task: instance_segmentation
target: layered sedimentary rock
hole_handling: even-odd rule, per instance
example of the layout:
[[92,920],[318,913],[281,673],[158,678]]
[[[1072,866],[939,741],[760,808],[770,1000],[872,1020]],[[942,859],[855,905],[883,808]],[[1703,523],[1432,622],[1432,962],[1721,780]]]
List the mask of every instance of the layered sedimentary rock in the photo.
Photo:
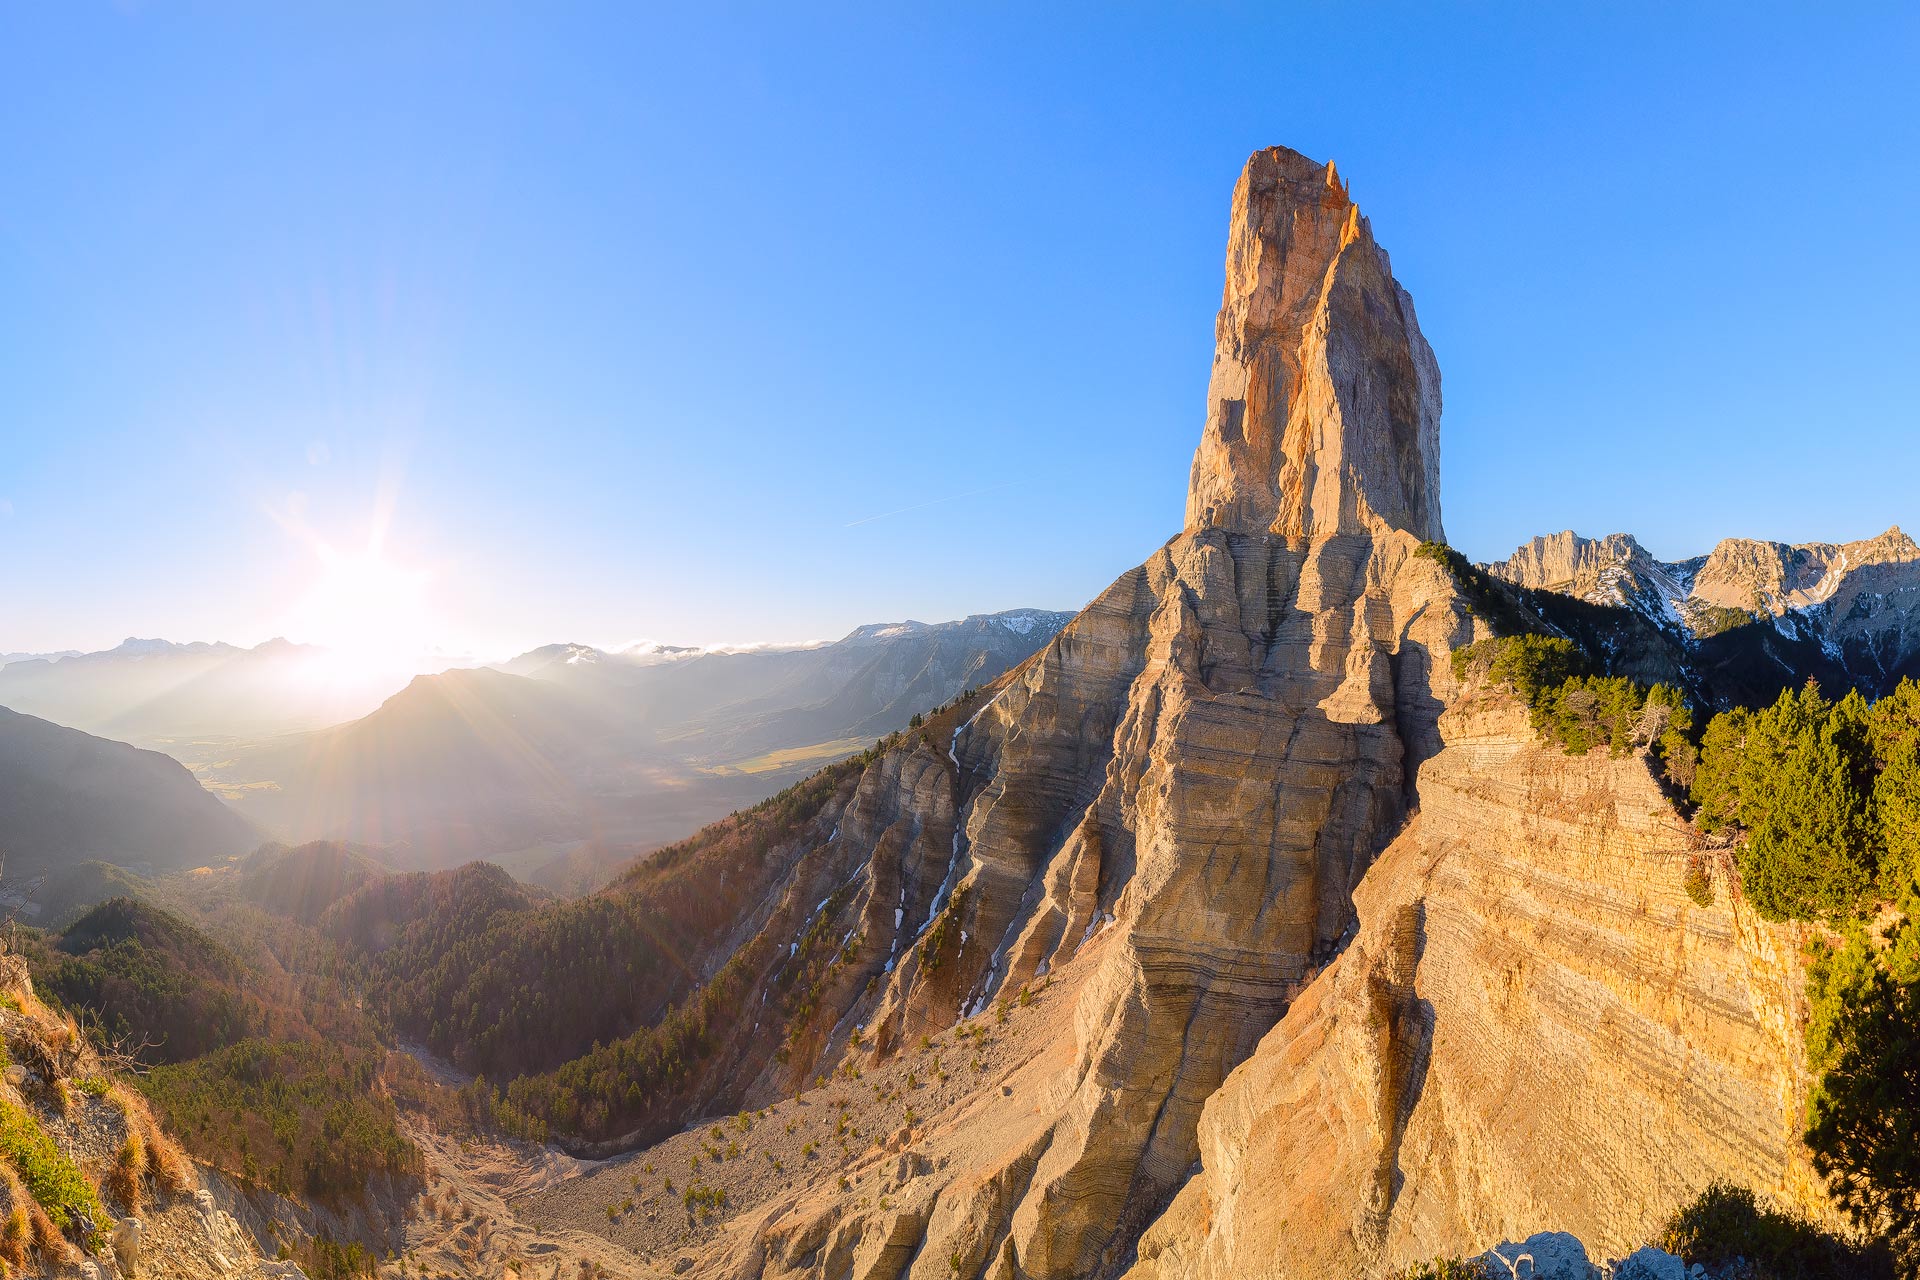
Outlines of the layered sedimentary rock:
[[[1444,577],[1411,552],[1440,531],[1437,479],[1438,376],[1406,296],[1332,169],[1279,149],[1256,154],[1237,186],[1207,430],[1196,456],[1187,532],[1110,590],[962,734],[956,750],[969,796],[958,888],[961,925],[976,947],[956,960],[972,1009],[1070,959],[1096,920],[1113,919],[1120,935],[1084,988],[1075,1017],[1076,1054],[1046,1140],[1004,1228],[1003,1263],[1031,1276],[1082,1276],[1111,1261],[1117,1227],[1159,1205],[1192,1163],[1199,1106],[1335,947],[1351,920],[1351,890],[1404,815],[1407,735],[1425,728],[1428,668],[1459,628]],[[919,1001],[913,960],[897,971],[879,1019],[900,1018],[904,1033],[952,1021],[954,1008]]]
[[[1002,1185],[988,1207],[958,1216],[929,1212],[911,1252],[940,1260],[977,1256],[992,1274],[1069,1278],[1118,1268],[1138,1228],[1178,1186],[1195,1158],[1199,1107],[1332,954],[1353,923],[1353,888],[1405,818],[1409,763],[1435,748],[1433,668],[1472,627],[1437,562],[1414,555],[1421,542],[1442,537],[1438,493],[1439,374],[1407,298],[1333,168],[1277,148],[1253,156],[1236,189],[1207,425],[1194,462],[1187,530],[1102,595],[951,738],[959,821],[942,883],[919,855],[902,871],[883,840],[869,849],[848,906],[853,1000],[799,1078],[844,1054],[858,1025],[863,1051],[879,1056],[1046,977],[1100,937],[1099,959],[1080,977],[1069,1052],[1037,1122],[1009,1126],[1006,1147],[978,1153],[951,1185]],[[754,1253],[728,1265],[780,1275],[759,1248],[811,1275],[821,1263],[790,1246],[818,1224],[798,1208],[765,1224]],[[913,824],[918,833],[944,830],[938,805]]]
[[1419,770],[1420,809],[1356,892],[1358,936],[1207,1104],[1201,1128],[1202,1170],[1140,1242],[1135,1278],[1386,1276],[1439,1254],[1470,1253],[1548,1222],[1617,1257],[1646,1241],[1673,1209],[1713,1179],[1729,1179],[1821,1214],[1828,1211],[1798,1142],[1803,1090],[1798,939],[1731,901],[1723,877],[1710,907],[1698,907],[1682,889],[1687,864],[1698,852],[1641,758],[1570,757],[1533,739],[1523,710],[1502,694],[1456,699],[1439,723],[1446,747]]
[[[900,1065],[954,1046],[953,1024],[1052,982],[1013,1059],[923,1114],[830,1177],[810,1170],[734,1215],[676,1269],[693,1276],[1049,1280],[1091,1276],[1372,1275],[1410,1258],[1477,1249],[1548,1225],[1616,1246],[1719,1173],[1811,1200],[1792,1125],[1800,1098],[1793,948],[1737,911],[1695,909],[1679,891],[1684,836],[1639,759],[1565,758],[1537,745],[1510,704],[1467,705],[1447,662],[1450,649],[1486,635],[1425,543],[1440,540],[1437,371],[1406,295],[1333,169],[1279,148],[1255,154],[1237,186],[1205,429],[1193,463],[1186,530],[1108,590],[984,701],[941,716],[870,766],[755,926],[796,967],[753,995],[762,1017],[797,1008],[745,1100],[757,1106],[844,1072],[803,1104],[817,1108],[863,1064],[876,1097],[915,1086]],[[1548,555],[1578,576],[1606,558],[1571,546]]]

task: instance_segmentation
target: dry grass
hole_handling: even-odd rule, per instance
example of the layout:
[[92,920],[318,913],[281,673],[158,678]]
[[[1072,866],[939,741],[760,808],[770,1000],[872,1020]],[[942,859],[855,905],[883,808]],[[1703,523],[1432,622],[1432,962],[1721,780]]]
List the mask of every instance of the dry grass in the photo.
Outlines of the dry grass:
[[106,1100],[120,1112],[127,1122],[130,1138],[137,1135],[143,1148],[145,1170],[151,1172],[156,1183],[167,1192],[176,1194],[192,1189],[195,1181],[191,1162],[182,1149],[159,1126],[145,1098],[118,1082],[107,1089]]
[[130,1124],[124,1141],[106,1178],[105,1189],[121,1203],[126,1216],[139,1217],[144,1206],[144,1178],[148,1167],[147,1149],[138,1130]]
[[5,1199],[4,1217],[0,1217],[0,1260],[9,1268],[26,1269],[30,1250],[38,1250],[43,1265],[58,1267],[79,1259],[79,1255],[42,1207],[32,1196],[18,1172],[9,1161],[0,1158],[0,1193]]
[[28,1252],[33,1240],[33,1226],[28,1209],[33,1203],[26,1188],[10,1165],[0,1161],[0,1192],[4,1193],[6,1201],[5,1217],[0,1220],[0,1261],[9,1271],[24,1269],[28,1260]]
[[29,1197],[26,1202],[32,1238],[44,1261],[58,1267],[79,1259],[78,1251],[72,1247],[42,1207]]

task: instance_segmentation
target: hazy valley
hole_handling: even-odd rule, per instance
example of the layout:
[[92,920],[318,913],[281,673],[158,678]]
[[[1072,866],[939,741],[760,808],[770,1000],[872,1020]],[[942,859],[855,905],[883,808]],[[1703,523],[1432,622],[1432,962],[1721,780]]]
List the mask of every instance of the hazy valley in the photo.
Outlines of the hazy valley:
[[[350,723],[304,729],[339,699],[311,670],[327,670],[327,654],[273,642],[255,649],[139,640],[98,655],[13,661],[0,668],[0,705],[98,734],[138,724],[130,738],[181,761],[240,818],[210,817],[228,832],[191,855],[165,835],[144,850],[123,834],[40,834],[21,809],[14,846],[27,874],[47,852],[155,871],[193,865],[259,839],[352,841],[395,869],[439,868],[483,857],[563,892],[595,887],[631,858],[781,789],[830,761],[862,749],[962,690],[990,682],[1043,644],[1070,615],[1023,610],[943,624],[874,624],[833,643],[731,652],[657,648],[615,654],[577,645],[554,645],[493,666],[422,675]],[[255,704],[249,695],[264,686],[293,691]],[[299,696],[318,684],[325,697]]]

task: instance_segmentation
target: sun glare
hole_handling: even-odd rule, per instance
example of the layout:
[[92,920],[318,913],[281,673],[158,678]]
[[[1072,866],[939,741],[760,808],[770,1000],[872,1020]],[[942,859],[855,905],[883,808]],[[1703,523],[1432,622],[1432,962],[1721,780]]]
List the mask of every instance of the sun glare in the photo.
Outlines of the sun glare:
[[376,552],[345,556],[329,548],[322,550],[322,574],[297,607],[287,629],[291,638],[326,648],[342,675],[358,677],[412,669],[430,643],[425,573],[395,565]]

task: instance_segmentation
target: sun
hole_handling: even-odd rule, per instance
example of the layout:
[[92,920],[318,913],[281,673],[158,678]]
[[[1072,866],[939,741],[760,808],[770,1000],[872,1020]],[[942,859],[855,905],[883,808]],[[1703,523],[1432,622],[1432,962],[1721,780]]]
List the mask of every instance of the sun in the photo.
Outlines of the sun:
[[428,574],[393,563],[377,551],[348,554],[323,545],[319,550],[322,571],[294,611],[286,630],[290,638],[327,649],[332,664],[348,675],[365,676],[412,668],[430,643],[430,620],[426,592]]

